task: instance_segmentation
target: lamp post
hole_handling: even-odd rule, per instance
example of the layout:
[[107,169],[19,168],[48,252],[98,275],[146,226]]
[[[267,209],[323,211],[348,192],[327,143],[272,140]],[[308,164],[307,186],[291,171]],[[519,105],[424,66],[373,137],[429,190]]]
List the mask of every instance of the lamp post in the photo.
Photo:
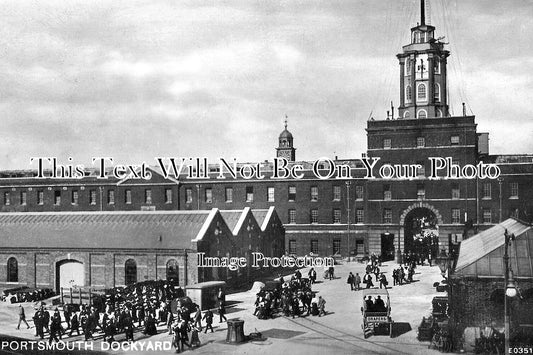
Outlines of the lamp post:
[[504,304],[504,325],[505,345],[506,353],[510,346],[510,318],[509,311],[508,298],[515,297],[517,293],[512,271],[510,273],[509,263],[508,246],[510,245],[511,241],[515,239],[515,235],[508,233],[507,228],[504,233],[505,238],[504,251],[504,283],[505,287]]

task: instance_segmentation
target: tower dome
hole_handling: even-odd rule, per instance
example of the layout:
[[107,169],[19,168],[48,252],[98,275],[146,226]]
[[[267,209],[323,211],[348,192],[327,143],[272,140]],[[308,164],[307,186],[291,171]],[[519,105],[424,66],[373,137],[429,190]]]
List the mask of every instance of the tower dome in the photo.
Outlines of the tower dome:
[[279,143],[278,148],[276,148],[278,157],[282,157],[287,159],[290,161],[295,161],[295,149],[293,146],[293,136],[287,129],[287,120],[285,120],[285,126],[284,130],[280,133],[279,138]]

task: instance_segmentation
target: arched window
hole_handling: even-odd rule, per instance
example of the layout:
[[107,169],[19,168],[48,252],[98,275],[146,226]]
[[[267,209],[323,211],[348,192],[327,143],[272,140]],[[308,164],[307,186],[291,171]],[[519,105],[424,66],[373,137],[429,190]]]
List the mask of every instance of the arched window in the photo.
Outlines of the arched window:
[[7,264],[7,282],[18,282],[18,263],[16,259],[17,258],[12,257],[8,259]]
[[166,265],[166,277],[167,281],[179,283],[179,269],[177,261],[174,259],[169,259]]
[[410,112],[409,111],[405,111],[404,114],[404,116],[403,117],[407,119],[408,118],[410,118]]
[[436,102],[440,102],[440,85],[437,83],[435,83],[434,90],[434,99]]
[[422,109],[418,111],[418,113],[417,117],[420,119],[427,118],[427,112],[424,110]]
[[420,100],[426,100],[426,85],[422,83],[420,84],[419,84],[417,88],[418,88],[417,99]]
[[125,285],[128,285],[133,284],[137,282],[137,268],[135,260],[131,259],[128,259],[125,263]]
[[411,85],[407,85],[406,88],[406,100],[407,102],[411,102],[412,100],[412,92]]
[[442,117],[443,115],[441,110],[439,109],[437,109],[436,112],[437,113],[436,116],[438,117]]

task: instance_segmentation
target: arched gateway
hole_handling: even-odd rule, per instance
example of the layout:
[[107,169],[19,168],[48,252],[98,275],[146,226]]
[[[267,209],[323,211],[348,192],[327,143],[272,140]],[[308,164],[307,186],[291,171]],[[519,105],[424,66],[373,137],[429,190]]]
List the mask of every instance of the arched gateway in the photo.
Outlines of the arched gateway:
[[56,262],[56,291],[59,292],[60,288],[68,288],[76,286],[85,286],[85,272],[83,263],[79,261],[72,259],[66,259]]
[[400,217],[401,234],[400,239],[403,243],[403,252],[406,254],[414,254],[421,258],[426,258],[430,253],[434,256],[438,253],[439,247],[439,227],[442,223],[442,217],[437,209],[428,203],[420,202],[410,206],[404,211]]

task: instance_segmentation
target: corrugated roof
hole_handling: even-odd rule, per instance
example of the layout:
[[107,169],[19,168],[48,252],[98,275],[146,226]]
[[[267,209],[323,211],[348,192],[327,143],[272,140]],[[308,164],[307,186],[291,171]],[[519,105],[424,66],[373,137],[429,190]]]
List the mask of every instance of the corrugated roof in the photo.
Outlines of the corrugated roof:
[[505,242],[504,232],[507,228],[508,233],[518,236],[522,234],[532,227],[512,218],[510,218],[495,226],[461,242],[459,254],[455,272],[458,272],[468,266],[485,256],[504,244]]
[[35,247],[41,245],[51,248],[113,248],[144,249],[177,249],[192,248],[192,240],[197,238],[205,224],[210,222],[210,211],[115,211],[111,212],[53,212],[31,213],[0,213],[0,247],[14,248]]

